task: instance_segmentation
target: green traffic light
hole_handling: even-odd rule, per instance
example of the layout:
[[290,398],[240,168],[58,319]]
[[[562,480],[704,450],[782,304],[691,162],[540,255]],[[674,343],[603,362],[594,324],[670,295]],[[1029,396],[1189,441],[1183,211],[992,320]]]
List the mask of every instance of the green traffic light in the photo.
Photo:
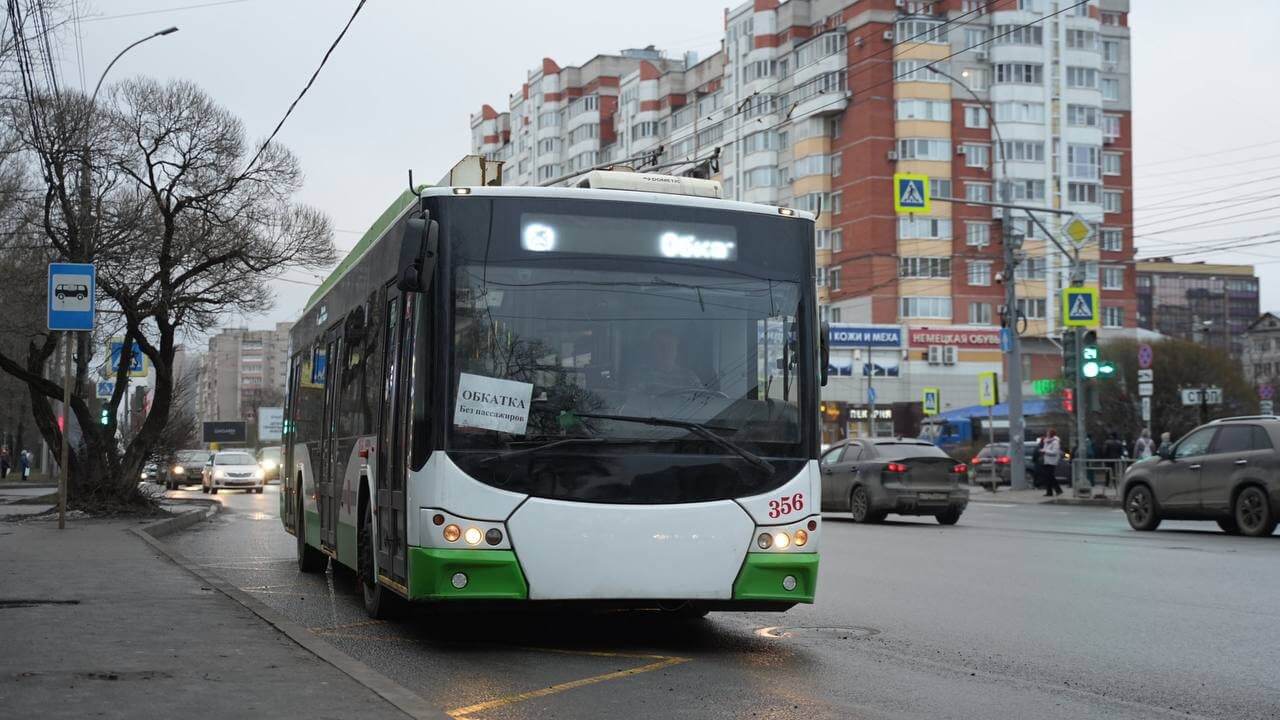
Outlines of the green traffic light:
[[1101,365],[1097,361],[1091,360],[1084,363],[1081,368],[1082,375],[1086,378],[1092,379],[1098,377],[1101,370]]
[[1103,376],[1112,376],[1115,372],[1115,367],[1113,363],[1109,362],[1103,362],[1099,364],[1098,369],[1099,374]]

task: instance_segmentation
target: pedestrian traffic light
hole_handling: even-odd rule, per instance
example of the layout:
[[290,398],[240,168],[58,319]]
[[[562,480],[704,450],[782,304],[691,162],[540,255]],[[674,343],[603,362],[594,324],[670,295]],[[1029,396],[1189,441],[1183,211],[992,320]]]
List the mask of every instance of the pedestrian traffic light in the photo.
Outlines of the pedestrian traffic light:
[[110,418],[109,408],[105,406],[100,409],[100,424],[105,425],[109,425],[109,416]]
[[1092,379],[1098,377],[1100,373],[1100,366],[1096,331],[1089,330],[1085,332],[1080,349],[1080,374],[1087,379]]
[[1064,389],[1062,392],[1062,404],[1064,412],[1069,413],[1074,413],[1075,408],[1074,397],[1074,389]]

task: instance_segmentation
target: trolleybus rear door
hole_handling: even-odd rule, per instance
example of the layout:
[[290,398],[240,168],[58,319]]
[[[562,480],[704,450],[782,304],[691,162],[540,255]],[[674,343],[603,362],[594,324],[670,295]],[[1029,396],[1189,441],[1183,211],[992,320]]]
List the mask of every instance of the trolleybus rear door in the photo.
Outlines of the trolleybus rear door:
[[377,561],[379,572],[403,584],[406,577],[406,455],[408,446],[406,439],[411,431],[407,400],[411,383],[415,295],[404,295],[392,284],[387,287],[386,302],[386,322],[382,408],[378,439],[378,456],[376,486],[377,516]]
[[339,375],[343,342],[341,322],[329,330],[325,335],[326,349],[325,388],[326,397],[324,421],[319,462],[316,467],[322,546],[336,552],[337,548],[336,530],[338,511],[338,490],[341,486],[341,477],[334,478],[335,432],[337,424],[337,405],[340,395]]

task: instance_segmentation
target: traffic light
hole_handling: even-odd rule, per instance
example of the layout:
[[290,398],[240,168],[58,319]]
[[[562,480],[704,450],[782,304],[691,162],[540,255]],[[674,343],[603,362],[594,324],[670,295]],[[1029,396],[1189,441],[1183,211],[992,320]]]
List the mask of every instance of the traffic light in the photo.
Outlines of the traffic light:
[[110,412],[108,407],[105,406],[100,409],[100,424],[104,425],[108,425],[109,423]]
[[1064,389],[1062,392],[1062,401],[1063,411],[1067,413],[1074,413],[1075,408],[1074,397],[1074,389]]
[[1080,372],[1085,379],[1092,379],[1100,377],[1111,377],[1116,371],[1113,363],[1101,360],[1097,343],[1097,331],[1089,330],[1084,334],[1083,341],[1080,351]]
[[1074,384],[1078,371],[1077,356],[1076,333],[1074,329],[1067,328],[1062,335],[1063,359],[1062,373],[1064,382],[1069,385]]

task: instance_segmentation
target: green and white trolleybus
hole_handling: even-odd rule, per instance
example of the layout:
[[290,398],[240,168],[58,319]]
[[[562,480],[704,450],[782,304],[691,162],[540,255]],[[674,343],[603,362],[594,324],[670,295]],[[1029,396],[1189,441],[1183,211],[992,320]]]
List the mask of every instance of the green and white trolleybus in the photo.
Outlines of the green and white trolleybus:
[[786,208],[720,200],[715,181],[597,170],[573,188],[502,187],[499,164],[469,156],[439,186],[407,191],[383,214],[311,299],[292,331],[280,516],[296,540],[300,570],[320,573],[331,559],[359,572],[368,612],[380,617],[398,603],[586,602],[611,607],[660,608],[698,615],[714,609],[782,610],[815,599],[820,528],[818,395],[827,368],[816,304],[812,215]]

